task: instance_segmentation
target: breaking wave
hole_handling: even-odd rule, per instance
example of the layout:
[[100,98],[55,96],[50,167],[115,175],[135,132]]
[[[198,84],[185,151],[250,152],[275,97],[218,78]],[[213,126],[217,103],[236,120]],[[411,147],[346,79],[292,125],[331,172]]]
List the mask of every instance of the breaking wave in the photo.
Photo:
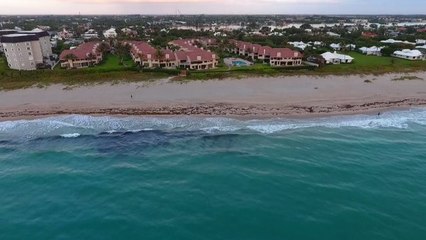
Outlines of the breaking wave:
[[259,133],[264,134],[271,134],[290,130],[320,127],[327,128],[360,128],[367,129],[394,128],[407,129],[411,124],[426,126],[426,109],[422,108],[402,111],[393,111],[384,113],[380,116],[372,115],[360,115],[302,119],[288,119],[280,118],[249,120],[241,120],[229,118],[215,117],[122,117],[114,117],[108,116],[98,117],[82,115],[72,115],[55,117],[33,120],[24,120],[0,122],[0,139],[10,139],[16,137],[30,139],[44,137],[59,136],[65,138],[73,138],[85,135],[111,134],[124,132],[135,133],[140,133],[146,131],[202,131],[208,133],[221,133],[242,131]]

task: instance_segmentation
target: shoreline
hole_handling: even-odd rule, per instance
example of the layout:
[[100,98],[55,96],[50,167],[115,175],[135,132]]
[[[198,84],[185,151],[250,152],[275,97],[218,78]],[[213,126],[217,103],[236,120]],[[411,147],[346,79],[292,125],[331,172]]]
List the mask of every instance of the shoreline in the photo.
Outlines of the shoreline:
[[421,100],[417,99],[408,99],[404,101],[381,103],[375,103],[371,105],[367,102],[368,107],[363,107],[358,105],[349,107],[341,106],[336,106],[336,108],[322,107],[314,107],[314,112],[310,112],[310,107],[298,106],[284,106],[280,107],[274,106],[255,106],[247,107],[228,105],[212,105],[200,107],[195,105],[187,106],[180,106],[177,108],[167,108],[163,107],[159,108],[124,108],[88,109],[46,110],[40,110],[17,112],[0,112],[0,122],[22,120],[33,120],[57,116],[76,115],[101,116],[126,117],[136,116],[145,117],[177,117],[181,116],[204,117],[223,117],[246,120],[253,119],[283,118],[292,119],[299,119],[329,117],[340,116],[363,115],[377,115],[392,111],[396,111],[407,110],[415,108],[426,107],[426,99]]
[[151,82],[137,82],[113,84],[103,84],[70,88],[63,85],[54,85],[44,88],[32,88],[0,92],[0,121],[23,119],[31,119],[59,115],[71,115],[76,114],[89,115],[136,116],[184,116],[250,118],[271,118],[275,117],[300,118],[360,114],[377,114],[385,111],[426,106],[426,72],[418,72],[412,80],[403,79],[411,74],[363,75],[335,76],[330,77],[306,76],[295,76],[264,78],[260,77],[251,78],[180,82],[165,79]]

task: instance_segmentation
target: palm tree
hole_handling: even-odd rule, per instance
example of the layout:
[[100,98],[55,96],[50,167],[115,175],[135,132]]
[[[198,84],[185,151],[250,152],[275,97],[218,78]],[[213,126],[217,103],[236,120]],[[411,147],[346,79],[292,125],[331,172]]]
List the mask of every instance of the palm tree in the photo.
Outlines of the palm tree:
[[[94,60],[98,57],[93,53],[92,52],[88,54],[87,59],[92,60]],[[92,65],[93,63],[93,61],[89,61],[91,62],[88,64]]]
[[143,62],[145,57],[145,54],[141,53],[139,53],[138,56],[140,60],[140,65],[143,66]]
[[155,56],[159,59],[160,59],[160,60],[164,58],[165,55],[163,51],[161,50],[163,49],[157,48]]
[[73,68],[74,66],[73,61],[79,58],[75,55],[71,53],[69,54],[68,54],[63,58],[68,61],[69,67],[69,68]]
[[155,55],[158,60],[159,64],[158,68],[159,67],[161,67],[161,60],[164,59],[165,55],[163,51],[159,48],[157,48]]

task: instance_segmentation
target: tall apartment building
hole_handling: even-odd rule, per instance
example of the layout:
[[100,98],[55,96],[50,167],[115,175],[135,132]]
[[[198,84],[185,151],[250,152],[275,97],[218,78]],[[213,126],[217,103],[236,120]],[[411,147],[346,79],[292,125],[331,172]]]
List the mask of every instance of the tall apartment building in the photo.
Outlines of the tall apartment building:
[[47,32],[43,31],[20,31],[14,33],[1,36],[0,41],[2,45],[7,61],[8,65],[11,69],[20,70],[37,70],[37,64],[41,64],[46,62],[52,54],[52,47],[50,41],[50,36]]
[[3,53],[4,51],[3,46],[1,42],[1,37],[5,35],[12,34],[17,32],[17,30],[12,30],[6,29],[4,30],[0,30],[0,53]]

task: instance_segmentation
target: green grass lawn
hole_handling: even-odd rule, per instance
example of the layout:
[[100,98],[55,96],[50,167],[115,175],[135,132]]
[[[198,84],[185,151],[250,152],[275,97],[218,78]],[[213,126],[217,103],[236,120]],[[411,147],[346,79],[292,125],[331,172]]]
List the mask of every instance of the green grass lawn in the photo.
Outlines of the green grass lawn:
[[130,56],[124,59],[122,65],[120,62],[120,58],[116,55],[109,54],[104,57],[104,58],[102,62],[98,65],[93,66],[91,67],[79,69],[62,69],[59,65],[54,69],[57,71],[71,71],[92,72],[108,72],[119,71],[128,70],[133,68],[136,67],[136,66]]
[[[58,67],[53,70],[21,71],[10,70],[7,65],[5,58],[0,57],[0,90],[7,90],[23,88],[35,86],[39,87],[43,87],[53,84],[76,85],[84,85],[101,83],[105,82],[128,81],[144,81],[179,75],[179,70],[164,70],[158,69],[144,70],[140,71],[130,58],[126,58],[122,65],[118,56],[110,54],[106,56],[103,62],[97,66],[81,69],[75,69],[69,70]],[[334,75],[357,74],[382,74],[390,72],[406,72],[426,70],[426,61],[411,61],[388,57],[367,56],[354,52],[348,54],[355,58],[353,64],[328,65],[318,69],[305,69],[296,67],[292,68],[276,68],[265,64],[257,63],[251,66],[243,67],[234,67],[230,68],[222,64],[216,69],[200,71],[191,71],[189,76],[182,79],[187,80],[198,80],[232,78],[240,78],[256,76],[304,75]]]
[[0,74],[5,72],[8,68],[6,58],[5,60],[4,56],[0,56]]
[[122,65],[120,62],[120,58],[116,55],[108,54],[104,59],[102,63],[94,67],[93,68],[101,70],[122,70],[131,67],[135,67],[135,65],[131,57],[128,57],[124,59]]
[[133,63],[131,59],[125,59],[124,64],[120,64],[120,59],[114,55],[107,55],[103,62],[97,66],[86,68],[69,70],[58,67],[53,70],[19,71],[8,69],[6,65],[0,62],[0,90],[8,90],[31,87],[33,86],[44,87],[53,84],[76,85],[86,85],[106,82],[127,81],[144,81],[167,77],[171,75],[167,73],[157,72],[139,72]]
[[356,60],[351,64],[328,65],[318,70],[320,72],[325,73],[348,74],[355,73],[376,74],[380,74],[388,72],[406,72],[411,71],[426,70],[426,61],[412,61],[390,57],[376,56],[367,56],[360,53],[354,52],[347,54],[351,56]]

